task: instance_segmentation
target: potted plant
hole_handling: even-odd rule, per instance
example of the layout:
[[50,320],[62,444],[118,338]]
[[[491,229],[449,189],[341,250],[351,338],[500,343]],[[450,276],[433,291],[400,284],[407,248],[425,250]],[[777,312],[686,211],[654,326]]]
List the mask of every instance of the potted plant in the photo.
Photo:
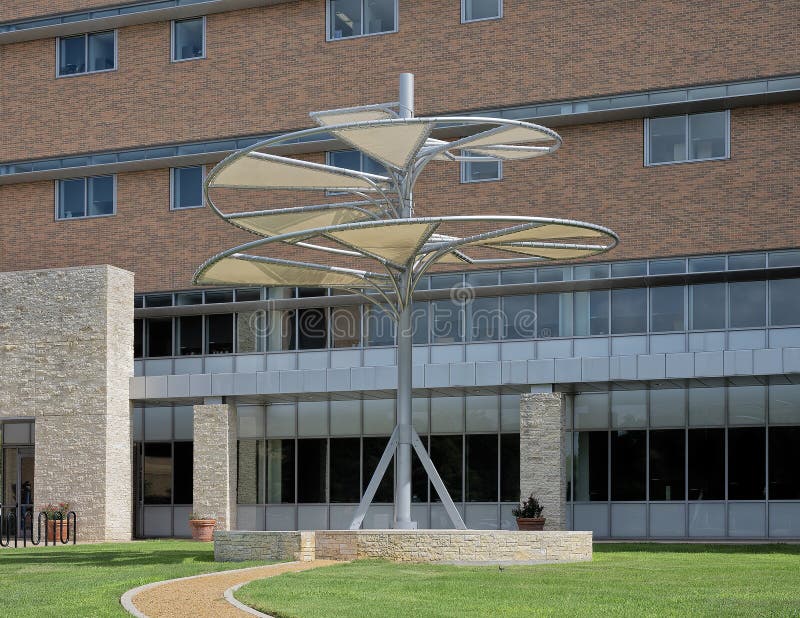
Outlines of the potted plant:
[[213,532],[217,522],[217,520],[213,518],[195,513],[189,513],[189,521],[191,529],[192,539],[198,541],[208,542],[213,540]]
[[546,519],[547,518],[541,517],[544,508],[532,494],[527,499],[520,503],[520,505],[512,510],[512,514],[516,517],[517,524],[519,530],[528,531],[543,531]]
[[47,522],[47,541],[53,543],[68,539],[68,529],[67,516],[70,511],[70,505],[66,502],[61,502],[56,505],[49,503],[43,506],[40,510],[46,514]]

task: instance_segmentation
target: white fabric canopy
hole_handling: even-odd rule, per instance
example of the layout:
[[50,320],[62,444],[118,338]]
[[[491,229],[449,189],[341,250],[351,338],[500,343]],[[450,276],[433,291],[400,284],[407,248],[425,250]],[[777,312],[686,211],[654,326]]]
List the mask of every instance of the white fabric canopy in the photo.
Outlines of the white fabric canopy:
[[267,236],[274,236],[301,230],[341,224],[367,219],[368,217],[363,211],[350,208],[343,208],[329,207],[324,209],[306,211],[284,212],[259,214],[245,217],[233,217],[229,219],[242,227]]
[[403,264],[415,256],[420,248],[436,228],[438,224],[412,222],[408,223],[362,227],[349,230],[342,230],[328,233],[327,236],[345,245],[386,259],[398,264]]
[[554,259],[571,259],[590,256],[603,250],[603,247],[588,249],[583,248],[579,249],[573,248],[545,247],[524,246],[516,245],[490,245],[490,247],[506,251],[545,258]]
[[378,161],[398,169],[405,169],[413,160],[415,156],[426,140],[433,126],[428,123],[410,123],[359,127],[332,131],[332,133]]
[[515,242],[536,241],[555,239],[598,237],[605,235],[600,231],[590,228],[564,224],[545,224],[540,226],[531,228],[502,235],[478,242],[478,244],[491,244]]
[[309,114],[320,126],[329,126],[348,123],[392,119],[398,117],[386,108],[370,108],[368,109],[344,109],[316,112],[312,112]]
[[302,265],[277,264],[261,261],[256,258],[250,258],[235,255],[223,258],[207,267],[197,278],[197,283],[202,285],[209,284],[272,286],[344,287],[362,287],[366,284],[364,278],[354,273],[322,270]]

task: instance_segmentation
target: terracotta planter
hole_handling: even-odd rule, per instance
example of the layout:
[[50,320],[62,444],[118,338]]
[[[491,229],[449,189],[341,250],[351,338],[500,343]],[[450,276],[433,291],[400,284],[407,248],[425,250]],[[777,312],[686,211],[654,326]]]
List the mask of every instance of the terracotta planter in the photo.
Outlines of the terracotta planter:
[[213,533],[216,523],[216,519],[197,519],[189,521],[193,540],[205,542],[209,542],[213,540]]
[[[68,540],[68,531],[67,520],[53,520],[47,519],[47,541],[52,543],[61,542],[62,540]],[[71,528],[69,532],[72,532]]]
[[541,517],[537,518],[516,518],[519,531],[543,531],[546,519]]

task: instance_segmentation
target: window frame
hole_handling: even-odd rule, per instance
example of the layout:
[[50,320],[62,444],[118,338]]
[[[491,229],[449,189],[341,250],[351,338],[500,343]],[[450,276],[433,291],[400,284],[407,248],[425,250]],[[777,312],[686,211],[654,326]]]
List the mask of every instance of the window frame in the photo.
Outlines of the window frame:
[[479,22],[498,20],[503,18],[504,9],[503,0],[496,0],[498,4],[498,15],[493,17],[480,18],[476,19],[467,19],[466,16],[467,3],[471,0],[461,0],[461,23],[464,24]]
[[[503,181],[503,162],[500,158],[496,160],[498,172],[497,177],[493,178],[478,179],[476,180],[471,179],[467,168],[473,163],[466,160],[460,160],[460,184],[472,184]],[[462,151],[461,156],[465,158],[470,158],[471,155]],[[490,163],[490,161],[477,161],[474,163]],[[474,158],[483,158],[477,156]]]
[[[727,160],[731,158],[730,135],[730,109],[726,110],[716,110],[717,113],[722,112],[725,114],[725,133],[724,137],[725,149],[725,153],[723,156],[694,159],[689,159],[690,145],[689,120],[691,116],[715,112],[700,112],[684,114],[677,114],[666,116],[654,116],[644,118],[644,167],[656,167],[666,165],[672,165],[688,163],[692,163]],[[669,117],[682,117],[684,120],[685,149],[686,159],[675,161],[651,162],[650,139],[650,121],[653,119],[668,118]]]
[[[207,59],[207,24],[206,15],[198,17],[191,17],[180,19],[175,19],[171,20],[170,27],[171,36],[170,37],[170,59],[171,63],[178,63],[190,61]],[[202,19],[202,56],[186,58],[176,58],[175,39],[176,29],[176,24],[180,22],[193,21],[198,19]]]
[[[170,211],[185,211],[203,208],[206,207],[205,196],[202,190],[202,184],[206,181],[207,171],[206,165],[202,165],[195,165],[175,167],[170,167]],[[202,204],[193,206],[180,207],[176,205],[176,191],[175,193],[176,170],[195,168],[200,166],[201,170],[201,188]]]
[[325,25],[326,29],[325,34],[326,42],[333,42],[375,36],[386,35],[399,32],[399,0],[392,0],[394,7],[394,29],[375,33],[363,33],[364,15],[364,4],[365,0],[361,0],[361,14],[362,34],[336,38],[331,36],[332,25],[333,23],[331,12],[331,0],[326,0],[325,15]]
[[[58,179],[54,182],[55,192],[55,208],[54,217],[56,221],[67,221],[91,219],[102,218],[116,216],[117,212],[117,174],[99,174],[99,175]],[[87,214],[77,217],[60,217],[61,195],[61,186],[63,182],[77,180],[84,180],[84,213],[88,213],[89,186],[88,188],[89,181],[95,178],[104,178],[107,177],[112,177],[112,200],[113,204],[112,213],[92,215]]]
[[[118,29],[115,28],[110,30],[103,30],[81,33],[55,38],[56,53],[55,72],[57,79],[83,76],[91,74],[107,73],[117,71],[119,67]],[[114,36],[114,67],[110,69],[93,70],[89,70],[89,36],[104,33],[113,32]],[[74,38],[79,36],[83,36],[85,42],[84,47],[84,58],[87,69],[83,72],[68,74],[61,74],[60,71],[61,64],[60,60],[60,44],[62,39]]]

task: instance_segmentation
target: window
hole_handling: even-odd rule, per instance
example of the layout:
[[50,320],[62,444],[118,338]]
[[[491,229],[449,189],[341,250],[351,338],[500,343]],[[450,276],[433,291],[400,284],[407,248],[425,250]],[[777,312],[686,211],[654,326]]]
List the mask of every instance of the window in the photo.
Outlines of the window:
[[714,112],[657,118],[649,118],[645,120],[645,165],[654,165],[693,161],[729,158],[729,111]]
[[[354,150],[341,150],[341,151],[326,152],[326,161],[328,165],[351,170],[381,175],[386,175],[387,172],[385,167],[370,157]],[[340,195],[344,193],[340,191],[326,191],[327,195]]]
[[609,335],[609,290],[603,290],[587,291],[576,292],[574,296],[574,336]]
[[331,438],[330,443],[330,494],[329,498],[330,502],[346,503],[359,502],[360,459],[358,455],[360,448],[360,438]]
[[791,325],[800,323],[800,279],[770,280],[770,324],[773,326]]
[[669,286],[650,288],[650,316],[652,332],[661,332],[682,331],[684,327],[684,286]]
[[721,500],[725,498],[725,429],[689,429],[688,434],[688,500]]
[[297,488],[298,492],[297,499],[298,503],[325,503],[327,498],[326,483],[327,451],[327,438],[316,439],[302,439],[297,441]]
[[766,325],[766,281],[749,281],[747,282],[736,282],[730,283],[729,306],[729,327],[734,328],[762,327]]
[[642,430],[630,431],[623,430],[611,432],[611,500],[624,501],[644,500],[646,489],[646,432]]
[[[363,440],[363,468],[362,495],[366,490],[368,484],[369,484],[388,443],[388,438],[384,437],[365,437]],[[381,503],[389,503],[393,502],[394,496],[394,466],[389,465],[383,476],[373,499],[374,502]],[[358,446],[356,445],[350,455],[352,458],[354,453],[358,453]],[[354,487],[358,486],[358,482],[354,482]],[[332,474],[332,484],[333,482],[333,472]],[[357,502],[358,498],[353,501]]]
[[[430,437],[430,457],[453,501],[458,502],[462,501],[463,444],[461,435],[442,435]],[[435,490],[431,490],[431,502],[440,502],[440,498]]]
[[690,330],[708,330],[725,328],[725,283],[712,283],[708,284],[691,285],[690,290]]
[[467,319],[469,340],[473,341],[489,341],[499,339],[502,326],[500,309],[499,298],[495,297],[479,297],[467,302],[466,307],[468,315]]
[[649,482],[650,500],[684,500],[685,462],[684,458],[685,446],[685,433],[683,429],[670,429],[664,430],[651,431],[649,438]]
[[502,17],[502,0],[462,0],[462,23],[466,22],[492,19],[496,19]]
[[766,496],[766,456],[765,433],[764,427],[738,428],[728,430],[728,500],[763,500]]
[[178,61],[201,59],[205,57],[205,17],[196,18],[177,21],[172,21],[172,61]]
[[112,70],[116,69],[116,31],[101,32],[60,38],[57,44],[57,72],[59,77]]
[[640,333],[647,332],[647,290],[643,288],[633,288],[631,289],[616,289],[611,291],[611,330],[613,334]]
[[177,168],[171,169],[171,209],[175,210],[202,207],[204,204],[202,184],[204,179],[204,166],[193,166],[195,167]]
[[328,40],[332,40],[392,32],[397,31],[397,0],[328,0],[327,22],[328,26]]
[[572,293],[548,293],[538,295],[536,316],[538,337],[543,338],[570,336],[572,332]]
[[574,501],[606,501],[608,497],[608,433],[604,431],[594,431],[590,432],[578,432],[574,433],[573,452]]
[[146,320],[147,336],[147,346],[146,355],[149,357],[156,357],[171,356],[173,352],[173,347],[172,343],[173,337],[173,331],[172,318],[150,318]]
[[56,218],[60,220],[65,219],[115,215],[116,197],[116,176],[97,176],[95,177],[70,179],[57,181]]
[[[498,160],[485,160],[485,157],[480,157],[477,161],[461,161],[461,183],[469,183],[502,180],[502,162]],[[480,155],[473,155],[467,152],[461,152],[462,156],[468,158],[473,157],[478,158]]]
[[769,499],[780,500],[800,500],[800,476],[796,472],[796,454],[797,446],[800,442],[800,427],[775,427],[769,429]]
[[492,502],[497,501],[498,495],[498,438],[496,434],[474,434],[466,436],[466,475],[465,479],[466,491],[466,501],[473,502]]

